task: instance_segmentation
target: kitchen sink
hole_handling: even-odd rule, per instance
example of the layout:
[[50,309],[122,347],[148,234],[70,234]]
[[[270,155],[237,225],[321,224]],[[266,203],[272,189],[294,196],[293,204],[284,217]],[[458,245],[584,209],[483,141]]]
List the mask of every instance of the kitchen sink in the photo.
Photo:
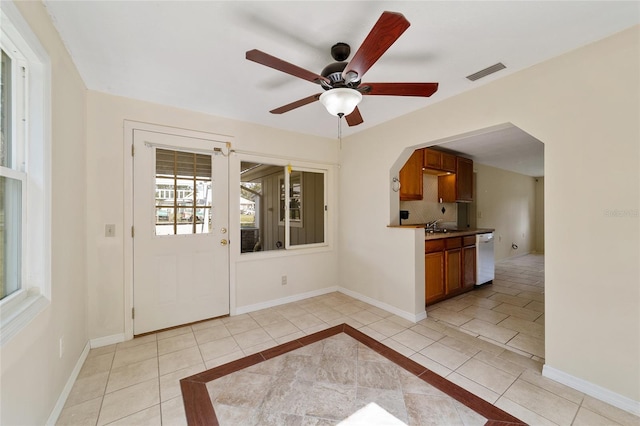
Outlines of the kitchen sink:
[[425,233],[428,234],[436,234],[447,233],[452,232],[452,231],[445,229],[435,229],[437,230],[429,229],[425,229]]

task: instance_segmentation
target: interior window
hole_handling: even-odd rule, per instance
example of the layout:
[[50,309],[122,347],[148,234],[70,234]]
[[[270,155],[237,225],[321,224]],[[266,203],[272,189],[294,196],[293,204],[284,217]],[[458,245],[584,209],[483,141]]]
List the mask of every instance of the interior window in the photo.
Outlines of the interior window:
[[212,177],[211,155],[161,149],[156,149],[155,212],[156,235],[168,235],[209,233],[211,228],[211,206],[212,202],[211,193]]
[[301,171],[293,169],[290,174],[289,195],[289,247],[325,243],[325,238],[325,172]]
[[312,171],[265,163],[241,162],[240,197],[241,253],[276,250],[325,243],[326,217],[325,171]]

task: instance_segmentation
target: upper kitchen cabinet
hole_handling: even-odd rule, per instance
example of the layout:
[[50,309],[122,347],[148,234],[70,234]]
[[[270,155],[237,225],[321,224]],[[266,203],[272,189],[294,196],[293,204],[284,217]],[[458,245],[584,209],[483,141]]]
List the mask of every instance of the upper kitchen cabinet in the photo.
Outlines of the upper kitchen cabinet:
[[473,201],[473,161],[469,159],[461,157],[455,157],[456,163],[456,169],[455,174],[442,175],[438,176],[438,196],[441,202],[447,203],[460,202],[469,202]]
[[423,167],[426,169],[430,169],[454,173],[456,172],[456,157],[455,155],[439,151],[432,149],[426,148],[424,150]]
[[400,201],[415,200],[423,200],[423,150],[419,149],[414,151],[399,173],[400,187]]
[[469,202],[473,201],[473,161],[462,157],[456,157],[456,195],[457,201]]

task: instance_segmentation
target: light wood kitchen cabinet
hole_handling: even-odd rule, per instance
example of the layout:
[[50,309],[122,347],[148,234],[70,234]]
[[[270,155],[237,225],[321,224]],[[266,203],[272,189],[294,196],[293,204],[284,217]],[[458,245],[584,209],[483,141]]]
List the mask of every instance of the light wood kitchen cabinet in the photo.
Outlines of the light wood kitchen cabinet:
[[421,149],[415,151],[407,161],[399,173],[400,187],[400,201],[415,200],[423,200],[423,174],[422,170],[423,164],[423,150]]

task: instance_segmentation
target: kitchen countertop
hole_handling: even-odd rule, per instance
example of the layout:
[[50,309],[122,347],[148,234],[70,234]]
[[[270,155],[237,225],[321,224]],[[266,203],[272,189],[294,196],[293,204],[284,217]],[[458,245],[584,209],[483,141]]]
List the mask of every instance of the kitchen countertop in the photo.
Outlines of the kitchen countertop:
[[445,238],[458,237],[474,235],[487,233],[496,231],[494,229],[486,228],[480,228],[476,229],[454,230],[448,230],[445,232],[425,232],[425,240],[433,240]]
[[[462,230],[452,229],[446,229],[444,233],[442,229],[437,232],[425,232],[425,240],[433,240],[446,238],[467,236],[487,233],[496,231],[494,230],[496,229],[486,228],[466,229]],[[419,228],[424,228],[424,224],[414,224],[412,225],[408,225],[390,226],[396,228],[408,228],[412,229]]]

